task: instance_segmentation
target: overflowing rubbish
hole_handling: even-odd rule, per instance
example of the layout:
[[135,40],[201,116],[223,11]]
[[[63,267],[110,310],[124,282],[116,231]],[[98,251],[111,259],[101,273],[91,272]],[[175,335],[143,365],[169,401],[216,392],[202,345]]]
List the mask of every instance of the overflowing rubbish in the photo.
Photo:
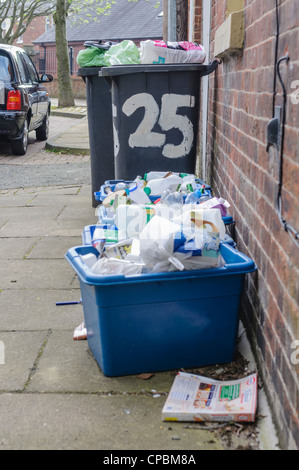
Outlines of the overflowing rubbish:
[[162,411],[162,419],[166,421],[188,421],[199,422],[204,421],[247,422],[254,422],[257,405],[257,373],[252,374],[242,379],[230,381],[221,381],[184,372],[179,372],[175,379]]
[[204,63],[206,56],[203,46],[192,42],[183,41],[177,42],[168,42],[156,40],[157,41],[149,40],[140,42],[141,49],[140,56],[140,60],[142,64],[151,64],[149,63],[157,64],[161,63],[165,64],[176,63]]
[[[104,374],[110,377],[203,366],[234,361],[239,314],[240,297],[243,289],[245,275],[256,270],[254,262],[236,249],[227,239],[225,218],[229,218],[229,203],[223,198],[213,196],[211,187],[192,174],[171,172],[150,171],[142,175],[137,175],[134,180],[108,180],[100,187],[96,199],[100,202],[95,212],[98,219],[96,225],[85,227],[82,235],[83,245],[70,248],[65,256],[78,275],[83,302],[84,320],[74,331],[73,339],[87,339],[89,347]],[[234,401],[239,389],[243,390],[243,383],[226,389],[215,382],[209,381],[214,390],[227,390],[227,398],[223,397],[219,406],[216,391],[209,409],[199,410],[194,419],[202,419],[203,411],[213,416],[214,405],[222,420],[228,413],[228,404],[233,405],[229,410],[237,420],[238,401]],[[169,419],[181,419],[179,400],[173,409],[179,416],[169,415]],[[252,398],[245,386],[246,406]],[[249,422],[245,407],[238,416],[244,415]],[[190,202],[190,196],[195,194],[195,198]],[[189,417],[195,412],[192,407]]]
[[[147,198],[143,195],[143,200],[139,200],[138,203],[153,202],[157,203],[160,202],[160,198],[165,191],[176,192],[181,193],[185,200],[188,195],[196,190],[201,189],[201,196],[211,196],[211,188],[193,175],[184,173],[163,172],[153,172],[151,173],[147,173],[143,176],[137,176],[134,181],[109,181],[102,185],[101,190],[95,193],[95,197],[107,207],[112,204],[111,200],[114,200],[116,195],[118,196],[124,196],[133,201],[135,196],[134,192],[137,188],[143,190],[149,198]],[[203,202],[203,198],[201,200],[196,202]]]
[[96,210],[98,224],[94,227],[89,243],[97,250],[97,255],[90,253],[81,257],[86,266],[96,275],[119,274],[129,276],[147,273],[192,270],[219,267],[223,263],[220,251],[220,244],[226,238],[226,231],[222,216],[226,216],[229,203],[222,198],[212,197],[210,190],[206,190],[206,185],[191,174],[153,171],[142,176],[137,176],[134,181],[108,181],[102,186],[99,196],[101,203]]
[[200,64],[204,63],[206,56],[205,50],[201,45],[191,42],[184,41],[180,42],[173,42],[155,41],[149,40],[140,42],[140,48],[131,40],[124,40],[118,43],[107,41],[105,43],[101,41],[86,41],[84,44],[84,49],[80,50],[77,57],[77,62],[80,67],[100,67],[117,65],[144,64],[196,63]]
[[77,56],[77,62],[80,67],[98,67],[116,65],[140,64],[140,56],[139,49],[133,41],[129,40],[125,40],[118,43],[107,42],[105,43],[99,43],[91,41],[87,41],[84,43],[85,49],[80,50]]

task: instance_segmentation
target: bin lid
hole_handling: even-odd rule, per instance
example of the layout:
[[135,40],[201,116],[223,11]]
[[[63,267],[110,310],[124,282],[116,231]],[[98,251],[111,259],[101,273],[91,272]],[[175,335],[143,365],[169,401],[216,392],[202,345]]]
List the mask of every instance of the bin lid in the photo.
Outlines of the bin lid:
[[99,76],[99,72],[101,71],[102,67],[80,67],[77,72],[77,76],[83,77],[88,76]]
[[211,73],[216,69],[220,62],[218,60],[214,60],[214,61],[207,65],[194,63],[186,63],[164,64],[154,64],[122,65],[118,65],[106,67],[102,67],[99,72],[99,76],[109,77],[123,75],[141,73],[164,72],[176,72],[180,71],[185,72],[196,72],[203,76],[207,75]]

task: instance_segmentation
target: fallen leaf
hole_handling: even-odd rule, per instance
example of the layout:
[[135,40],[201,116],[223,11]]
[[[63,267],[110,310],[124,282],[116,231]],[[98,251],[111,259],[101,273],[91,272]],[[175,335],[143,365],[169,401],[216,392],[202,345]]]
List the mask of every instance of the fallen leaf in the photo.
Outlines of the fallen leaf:
[[153,376],[155,374],[151,373],[142,373],[144,374],[139,374],[137,377],[140,379],[147,380]]

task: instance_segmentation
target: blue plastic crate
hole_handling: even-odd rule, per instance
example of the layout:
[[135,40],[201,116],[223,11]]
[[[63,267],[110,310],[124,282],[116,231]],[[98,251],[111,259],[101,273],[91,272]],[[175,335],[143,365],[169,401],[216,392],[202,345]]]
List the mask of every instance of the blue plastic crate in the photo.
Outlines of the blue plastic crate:
[[[130,183],[133,181],[117,180],[108,180],[101,186],[100,191],[94,193],[95,199],[96,200],[102,202],[104,202],[103,201],[107,195],[104,190],[106,186],[112,187],[111,188],[113,192],[116,185],[116,184],[120,182]],[[231,225],[235,223],[235,221],[232,216],[228,215],[222,218],[225,225]],[[212,191],[210,186],[206,185],[203,195],[204,196],[212,197]],[[200,179],[196,179],[196,180],[198,184],[199,188],[204,184],[205,186],[205,183],[201,180]],[[158,199],[158,196],[149,196],[149,197],[152,203],[153,202]],[[106,223],[110,222],[106,218],[105,220],[101,220],[101,222]],[[111,218],[110,223],[112,223],[113,222]],[[186,197],[185,195],[184,200]]]
[[234,360],[239,318],[240,299],[245,275],[256,270],[255,263],[248,257],[226,244],[221,244],[221,253],[225,261],[224,267],[202,270],[165,273],[142,274],[130,277],[119,275],[95,275],[82,261],[80,255],[96,252],[91,245],[71,248],[65,256],[77,274],[79,279],[89,347],[104,374],[108,376],[118,376],[184,368],[189,368],[230,362]]

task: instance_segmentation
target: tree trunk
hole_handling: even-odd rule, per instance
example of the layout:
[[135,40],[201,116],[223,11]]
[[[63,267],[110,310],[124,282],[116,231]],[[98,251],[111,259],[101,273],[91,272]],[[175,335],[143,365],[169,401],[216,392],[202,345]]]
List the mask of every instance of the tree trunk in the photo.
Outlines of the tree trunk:
[[58,88],[58,107],[65,107],[74,106],[74,101],[69,62],[68,45],[66,35],[66,21],[67,15],[66,0],[56,0],[56,11],[54,15],[56,48],[57,64]]
[[[187,0],[176,0],[174,7],[176,8],[176,41],[188,41],[188,4]],[[168,0],[164,0],[163,15],[163,37],[164,41],[168,41]]]
[[188,2],[185,0],[177,0],[176,5],[177,10],[176,13],[176,21],[177,37],[177,41],[187,41],[188,39]]

